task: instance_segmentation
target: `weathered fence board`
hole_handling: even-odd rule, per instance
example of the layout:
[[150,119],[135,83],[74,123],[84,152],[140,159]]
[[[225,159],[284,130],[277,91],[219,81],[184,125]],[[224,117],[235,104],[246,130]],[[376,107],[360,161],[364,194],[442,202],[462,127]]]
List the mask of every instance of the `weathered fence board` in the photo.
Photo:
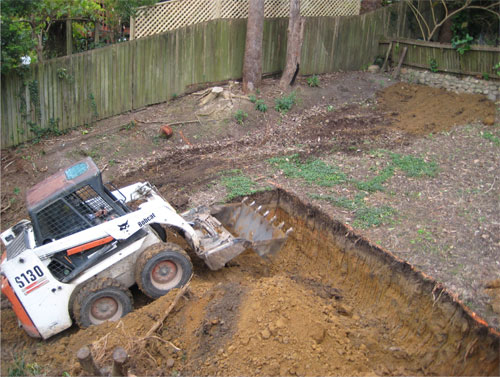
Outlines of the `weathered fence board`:
[[387,49],[388,44],[392,41],[395,47],[392,51],[392,60],[397,62],[399,54],[404,47],[409,47],[403,65],[421,68],[430,69],[430,65],[431,59],[434,59],[437,65],[437,70],[444,72],[477,75],[487,74],[492,78],[500,78],[492,68],[496,63],[500,62],[500,48],[488,46],[471,46],[470,50],[461,55],[453,48],[451,44],[444,44],[397,38],[382,41],[380,51]]

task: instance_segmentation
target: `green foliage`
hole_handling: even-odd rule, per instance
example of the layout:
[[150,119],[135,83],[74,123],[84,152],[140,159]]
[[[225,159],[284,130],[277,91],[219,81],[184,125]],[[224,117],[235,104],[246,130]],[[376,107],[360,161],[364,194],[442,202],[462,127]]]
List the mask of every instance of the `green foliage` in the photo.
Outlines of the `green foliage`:
[[250,195],[259,191],[265,190],[267,188],[259,188],[258,185],[249,178],[242,174],[241,170],[237,169],[231,170],[223,173],[224,175],[221,181],[222,185],[225,186],[227,193],[227,200],[230,200],[236,197]]
[[255,103],[256,103],[257,99],[255,95],[253,95],[253,94],[249,96],[249,98],[250,102]]
[[489,81],[490,78],[489,73],[483,72],[482,74],[482,78],[487,81]]
[[485,139],[490,141],[495,144],[495,145],[500,146],[500,138],[492,133],[487,131],[482,133],[482,137]]
[[8,370],[8,377],[33,376],[37,376],[41,375],[43,371],[41,367],[36,363],[26,363],[24,358],[24,354],[15,358],[11,365],[9,365]]
[[493,70],[494,70],[497,76],[500,76],[500,62],[499,62],[493,66]]
[[27,122],[30,130],[34,135],[32,142],[35,144],[39,143],[43,139],[53,136],[61,136],[64,132],[59,129],[59,118],[55,119],[50,117],[48,127],[44,128],[33,122],[29,121]]
[[302,163],[298,154],[295,154],[287,157],[277,157],[269,159],[269,163],[276,168],[281,169],[286,176],[292,178],[300,178],[311,184],[328,187],[342,183],[347,182],[347,177],[339,168],[328,165],[320,160],[310,159]]
[[283,96],[279,98],[275,99],[275,110],[283,114],[286,114],[293,106],[296,102],[296,93],[297,92],[293,91],[287,96]]
[[369,180],[365,181],[355,181],[356,187],[360,190],[369,192],[382,191],[384,190],[384,187],[381,185],[394,175],[394,166],[390,165],[382,170],[380,174]]
[[1,39],[1,73],[4,75],[14,72],[22,75],[26,70],[26,66],[22,64],[22,57],[26,56],[30,56],[33,62],[35,56],[34,51],[34,40],[31,38],[29,26],[25,23],[16,22],[9,16],[9,12],[4,10],[4,3],[2,0],[2,12],[0,12],[0,23],[1,31],[0,35]]
[[390,153],[391,159],[394,165],[405,172],[408,177],[423,177],[421,176],[436,177],[438,170],[438,165],[434,162],[426,162],[421,158],[415,157],[411,155],[402,156],[402,155],[394,153]]
[[393,223],[393,216],[397,213],[393,208],[388,206],[372,207],[367,206],[364,202],[364,194],[359,194],[352,200],[348,198],[340,196],[326,195],[310,194],[311,197],[315,199],[324,200],[329,202],[334,206],[347,209],[354,212],[354,217],[353,226],[365,229],[372,227],[376,227],[381,225]]
[[430,70],[435,73],[438,72],[438,66],[437,62],[434,58],[430,58],[429,62]]
[[396,211],[392,207],[388,206],[383,206],[379,207],[363,207],[357,210],[355,214],[356,217],[353,223],[354,227],[366,228],[375,227],[386,224],[389,224],[393,222],[392,218]]
[[70,84],[74,83],[75,80],[73,76],[68,72],[66,68],[58,68],[56,72],[58,78],[67,82]]
[[2,73],[4,74],[22,68],[21,57],[31,56],[33,64],[35,55],[42,62],[49,54],[45,50],[49,36],[50,27],[55,23],[69,19],[78,20],[73,22],[73,34],[76,51],[81,51],[100,46],[102,43],[97,44],[88,40],[88,34],[94,27],[96,22],[102,22],[104,14],[106,26],[112,30],[113,35],[108,42],[119,40],[123,23],[127,24],[130,17],[135,15],[139,6],[147,6],[155,4],[157,0],[64,0],[1,0],[1,9]]
[[242,110],[238,110],[235,114],[234,117],[239,124],[242,125],[243,125],[244,121],[248,116],[248,113],[247,113]]
[[307,82],[307,84],[311,87],[319,87],[320,80],[318,76],[316,75],[312,75],[314,76],[308,77]]
[[[100,3],[93,0],[69,0],[65,1],[45,0],[2,0],[2,12],[5,16],[10,18],[14,23],[23,23],[31,35],[32,40],[37,40],[36,52],[40,62],[44,59],[43,50],[48,39],[48,33],[51,25],[57,22],[69,19],[86,19],[90,21],[94,21],[100,19],[103,13]],[[35,55],[35,43],[30,46],[32,52],[24,51],[24,55]],[[7,43],[13,43],[8,41]]]
[[462,56],[465,52],[470,50],[471,42],[473,41],[473,37],[472,37],[468,34],[466,34],[464,38],[460,40],[460,37],[454,37],[452,40],[452,47],[457,50],[457,52]]
[[124,125],[119,129],[124,130],[128,131],[132,129],[136,126],[136,124],[134,120],[131,120],[130,122]]
[[97,118],[99,114],[98,115],[97,105],[93,93],[89,93],[88,97],[89,101],[89,105],[93,113],[93,116]]
[[255,101],[255,109],[261,112],[266,112],[267,110],[267,106],[264,100],[260,99]]

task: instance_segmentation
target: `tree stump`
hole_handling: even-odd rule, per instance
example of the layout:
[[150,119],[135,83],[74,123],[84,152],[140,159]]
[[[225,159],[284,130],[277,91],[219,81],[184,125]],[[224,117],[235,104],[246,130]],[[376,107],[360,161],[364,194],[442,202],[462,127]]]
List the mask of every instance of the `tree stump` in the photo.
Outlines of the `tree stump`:
[[121,347],[117,347],[113,352],[113,364],[112,369],[111,376],[127,376],[127,369],[124,365],[124,364],[128,359],[128,355],[126,351]]
[[77,358],[82,368],[88,376],[102,376],[101,372],[94,362],[90,349],[86,345],[78,350],[77,354]]

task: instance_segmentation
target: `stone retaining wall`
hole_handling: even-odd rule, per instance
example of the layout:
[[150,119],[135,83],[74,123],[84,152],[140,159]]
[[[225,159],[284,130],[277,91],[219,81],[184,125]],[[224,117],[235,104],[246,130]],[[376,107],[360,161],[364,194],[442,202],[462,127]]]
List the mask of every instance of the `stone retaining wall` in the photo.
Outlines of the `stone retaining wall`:
[[440,73],[435,73],[428,71],[405,68],[401,70],[401,79],[411,83],[422,84],[434,87],[443,88],[456,93],[470,93],[486,95],[489,100],[496,101],[500,101],[500,82],[496,81],[484,80],[469,76],[464,77],[460,77],[448,74]]

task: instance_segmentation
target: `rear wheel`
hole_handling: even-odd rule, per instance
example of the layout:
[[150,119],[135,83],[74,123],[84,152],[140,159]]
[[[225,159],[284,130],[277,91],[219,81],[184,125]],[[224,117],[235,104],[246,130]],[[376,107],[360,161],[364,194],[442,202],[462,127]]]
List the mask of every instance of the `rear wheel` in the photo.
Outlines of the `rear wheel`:
[[131,311],[133,306],[132,296],[128,289],[114,279],[96,279],[84,285],[74,296],[72,300],[72,309],[74,318],[80,327],[85,328],[93,325],[97,325],[107,321],[116,321]]
[[192,273],[192,265],[189,257],[184,250],[177,245],[172,243],[160,243],[152,246],[145,250],[138,259],[136,263],[135,276],[136,281],[140,289],[148,296],[155,299],[164,295],[173,288],[181,287],[187,283]]

